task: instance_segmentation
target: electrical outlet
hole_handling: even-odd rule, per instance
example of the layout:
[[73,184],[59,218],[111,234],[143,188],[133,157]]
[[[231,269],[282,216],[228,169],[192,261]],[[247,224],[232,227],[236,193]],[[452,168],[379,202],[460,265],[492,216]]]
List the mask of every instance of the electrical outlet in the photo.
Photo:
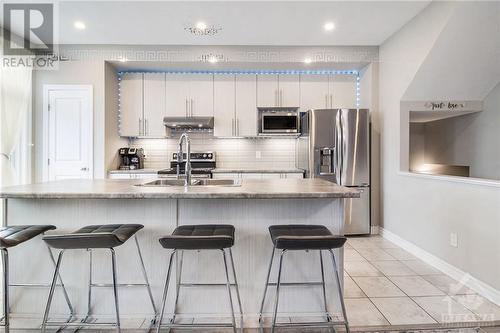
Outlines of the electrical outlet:
[[256,157],[257,159],[261,159],[261,151],[256,151]]
[[450,246],[454,247],[458,247],[458,237],[456,233],[450,233]]

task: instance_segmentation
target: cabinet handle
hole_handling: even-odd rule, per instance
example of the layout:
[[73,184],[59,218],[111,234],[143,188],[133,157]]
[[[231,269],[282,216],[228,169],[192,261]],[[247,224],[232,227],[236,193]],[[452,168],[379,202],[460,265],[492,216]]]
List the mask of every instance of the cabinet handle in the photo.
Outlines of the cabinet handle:
[[146,117],[144,120],[144,126],[145,130],[144,131],[144,135],[148,135],[148,120]]
[[232,118],[232,131],[231,135],[234,136],[235,136],[235,120],[236,119]]
[[333,94],[330,94],[330,107],[333,108]]
[[143,119],[139,118],[139,135],[142,135],[143,128],[142,127],[142,120]]
[[191,105],[190,116],[193,117],[194,102],[194,99],[191,99]]
[[283,106],[283,90],[280,90],[280,106]]
[[188,109],[188,99],[185,100],[186,104],[185,106],[185,110],[186,118],[189,114]]
[[235,120],[236,124],[236,136],[237,136],[241,135],[239,133],[239,119],[237,119]]
[[278,97],[278,90],[275,90],[275,106],[279,106]]
[[325,94],[325,108],[329,108],[328,99],[328,94]]

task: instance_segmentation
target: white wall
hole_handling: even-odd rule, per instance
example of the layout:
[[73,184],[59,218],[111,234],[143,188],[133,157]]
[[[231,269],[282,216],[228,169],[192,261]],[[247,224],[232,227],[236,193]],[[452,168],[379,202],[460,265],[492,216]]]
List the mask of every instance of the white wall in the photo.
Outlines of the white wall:
[[[382,157],[383,227],[488,284],[500,290],[500,207],[500,187],[469,184],[431,179],[415,175],[400,173],[400,103],[427,56],[438,43],[440,34],[448,24],[458,17],[462,17],[465,3],[451,2],[434,2],[402,29],[380,46],[380,110],[382,126]],[[466,30],[472,25],[480,24],[482,17],[477,16],[454,27]],[[450,247],[449,242],[451,232],[458,233],[458,248]],[[444,64],[453,60],[454,54],[448,54],[439,61]],[[474,38],[498,38],[496,31],[490,31],[488,36],[477,36]],[[425,91],[432,91],[436,83],[429,80]],[[475,2],[478,6],[489,5],[494,3]],[[448,95],[435,96],[446,100]],[[462,79],[461,84],[466,86],[468,81]],[[427,97],[418,92],[420,98]],[[446,80],[438,85],[447,84]],[[470,65],[465,62],[462,66]]]

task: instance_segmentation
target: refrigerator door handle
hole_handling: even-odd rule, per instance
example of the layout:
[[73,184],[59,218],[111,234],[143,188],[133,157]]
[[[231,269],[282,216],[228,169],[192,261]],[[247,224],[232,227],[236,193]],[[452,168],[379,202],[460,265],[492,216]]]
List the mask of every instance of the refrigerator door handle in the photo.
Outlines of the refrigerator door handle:
[[343,153],[342,131],[341,118],[341,114],[340,109],[337,113],[336,117],[336,121],[335,152],[335,172],[336,176],[337,184],[341,185],[342,164]]

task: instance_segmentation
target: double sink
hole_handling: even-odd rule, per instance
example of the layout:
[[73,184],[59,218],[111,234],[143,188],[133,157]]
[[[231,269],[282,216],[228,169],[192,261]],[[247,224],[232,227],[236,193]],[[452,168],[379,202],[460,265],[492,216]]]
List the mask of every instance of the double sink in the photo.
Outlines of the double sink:
[[[189,186],[197,187],[218,186],[241,186],[241,180],[237,179],[191,179]],[[161,187],[176,186],[181,187],[185,186],[185,179],[156,179],[158,180],[151,181],[143,184],[139,184],[138,186],[153,187]]]

